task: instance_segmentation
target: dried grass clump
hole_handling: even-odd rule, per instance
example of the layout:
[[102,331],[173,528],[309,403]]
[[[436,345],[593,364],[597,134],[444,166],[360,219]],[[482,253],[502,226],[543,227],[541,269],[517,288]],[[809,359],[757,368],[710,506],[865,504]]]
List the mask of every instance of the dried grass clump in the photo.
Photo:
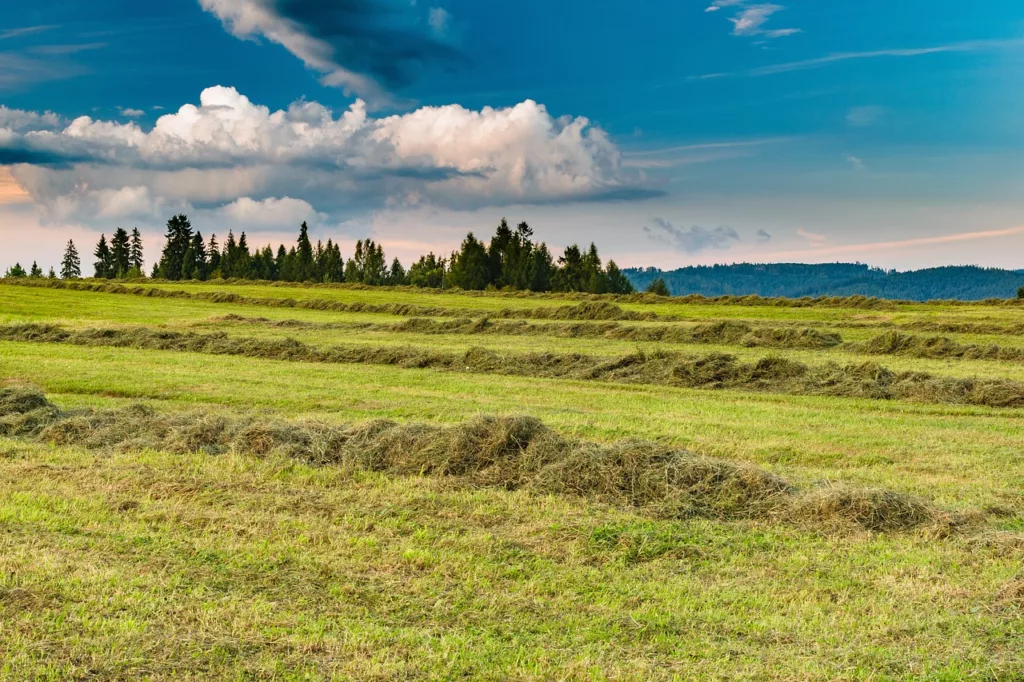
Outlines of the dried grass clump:
[[753,518],[831,527],[844,525],[874,531],[901,531],[941,522],[945,515],[925,503],[895,492],[830,488],[802,492],[776,474],[749,465],[702,457],[684,450],[632,439],[604,445],[566,437],[544,426],[538,419],[523,416],[481,417],[456,425],[401,424],[383,419],[357,425],[330,425],[308,421],[282,421],[262,416],[204,412],[160,413],[139,404],[116,410],[83,410],[63,412],[36,391],[28,389],[1,389],[0,394],[0,423],[45,412],[35,428],[11,433],[52,443],[112,451],[158,450],[174,453],[238,453],[292,457],[316,465],[340,466],[350,470],[448,477],[464,485],[577,496],[634,507],[663,518],[709,517],[727,519]]
[[60,417],[60,410],[40,393],[30,388],[18,387],[0,388],[0,435],[11,436],[29,436],[36,435],[50,423]]

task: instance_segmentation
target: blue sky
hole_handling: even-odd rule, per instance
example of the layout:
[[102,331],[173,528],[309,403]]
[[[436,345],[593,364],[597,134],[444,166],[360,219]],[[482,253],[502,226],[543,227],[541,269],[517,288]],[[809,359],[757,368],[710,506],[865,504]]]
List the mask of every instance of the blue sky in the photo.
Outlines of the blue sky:
[[118,225],[138,225],[155,245],[170,211],[186,210],[204,233],[246,229],[256,243],[291,239],[298,221],[309,220],[316,235],[349,241],[372,235],[406,261],[423,249],[449,250],[469,228],[487,234],[501,216],[527,221],[553,246],[593,241],[621,264],[671,266],[744,260],[861,261],[902,268],[955,263],[1024,267],[1024,53],[1024,5],[1018,2],[752,0],[612,2],[608,0],[486,3],[463,0],[182,0],[159,2],[41,0],[0,8],[0,189],[1,266],[15,259],[55,263],[68,236],[87,243]]

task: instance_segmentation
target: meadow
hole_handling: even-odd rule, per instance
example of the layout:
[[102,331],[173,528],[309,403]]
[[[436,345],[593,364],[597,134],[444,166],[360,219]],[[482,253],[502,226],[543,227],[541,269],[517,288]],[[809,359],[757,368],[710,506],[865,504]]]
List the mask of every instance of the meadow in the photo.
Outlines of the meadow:
[[910,303],[855,299],[807,301],[532,295],[422,291],[409,288],[160,282],[40,282],[0,283],[0,678],[9,679],[672,679],[1021,679],[1024,668],[1024,307],[1007,304]]

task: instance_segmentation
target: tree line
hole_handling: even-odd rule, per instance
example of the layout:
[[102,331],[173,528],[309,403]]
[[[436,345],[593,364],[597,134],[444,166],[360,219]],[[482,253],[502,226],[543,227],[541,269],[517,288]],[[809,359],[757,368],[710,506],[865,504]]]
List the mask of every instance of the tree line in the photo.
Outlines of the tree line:
[[[544,292],[633,293],[633,286],[620,268],[611,260],[604,264],[594,243],[587,250],[572,244],[556,260],[545,243],[535,241],[532,228],[523,221],[514,230],[503,218],[491,239],[485,243],[469,233],[460,246],[447,257],[429,252],[406,269],[397,258],[388,263],[381,245],[372,239],[358,240],[351,255],[345,259],[338,244],[332,241],[311,243],[306,222],[302,222],[295,245],[250,249],[245,232],[236,237],[230,230],[222,245],[213,234],[207,241],[185,215],[179,214],[167,221],[165,246],[151,269],[151,277],[169,280],[203,280],[236,279],[328,283],[356,283],[368,285],[409,285],[427,288],[458,288],[468,290],[499,288]],[[130,233],[119,226],[108,241],[104,233],[94,249],[93,277],[110,279],[145,277],[142,237],[137,228]],[[69,279],[82,277],[81,257],[73,241],[69,240],[62,260],[60,278]],[[43,277],[36,263],[28,274],[18,263],[8,270],[7,277]],[[48,276],[57,277],[52,267]]]

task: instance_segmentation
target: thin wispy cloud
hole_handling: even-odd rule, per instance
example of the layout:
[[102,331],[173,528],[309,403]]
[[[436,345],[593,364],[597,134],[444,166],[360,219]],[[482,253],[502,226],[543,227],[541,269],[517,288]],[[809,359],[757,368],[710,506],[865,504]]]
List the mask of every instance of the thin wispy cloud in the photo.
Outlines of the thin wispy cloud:
[[921,48],[873,50],[869,51],[835,53],[821,57],[782,63],[733,72],[718,72],[691,76],[686,80],[701,80],[731,77],[759,77],[795,71],[814,69],[846,61],[913,57],[947,53],[963,53],[987,50],[1008,49],[1024,46],[1024,38],[1013,40],[985,40],[971,41]]
[[57,25],[35,25],[37,26],[20,27],[18,28],[8,29],[0,31],[0,40],[4,40],[42,32],[57,28]]
[[739,11],[727,20],[733,24],[732,35],[747,37],[778,38],[792,35],[802,32],[797,28],[788,28],[770,29],[765,26],[770,18],[777,13],[784,10],[784,6],[772,3],[753,3],[746,0],[716,0],[706,8],[704,12],[715,12],[728,8],[734,8]]
[[51,56],[75,54],[86,51],[101,49],[107,47],[109,43],[101,42],[96,42],[92,43],[66,44],[44,45],[33,46],[25,51],[29,53],[38,55]]
[[847,155],[846,158],[847,162],[856,170],[861,171],[866,169],[866,166],[862,159],[856,156],[852,155]]
[[853,127],[869,127],[880,121],[885,112],[885,108],[877,105],[870,105],[851,108],[846,115],[846,123]]
[[925,246],[951,244],[993,239],[1024,234],[1024,224],[1010,228],[958,233],[929,237],[828,246],[823,243],[812,248],[778,252],[767,254],[760,254],[761,258],[772,260],[803,259],[843,256],[853,254],[877,252],[887,252],[906,249],[913,249]]
[[807,231],[801,228],[797,228],[795,232],[797,235],[805,239],[813,245],[823,245],[828,241],[828,237],[824,235]]

